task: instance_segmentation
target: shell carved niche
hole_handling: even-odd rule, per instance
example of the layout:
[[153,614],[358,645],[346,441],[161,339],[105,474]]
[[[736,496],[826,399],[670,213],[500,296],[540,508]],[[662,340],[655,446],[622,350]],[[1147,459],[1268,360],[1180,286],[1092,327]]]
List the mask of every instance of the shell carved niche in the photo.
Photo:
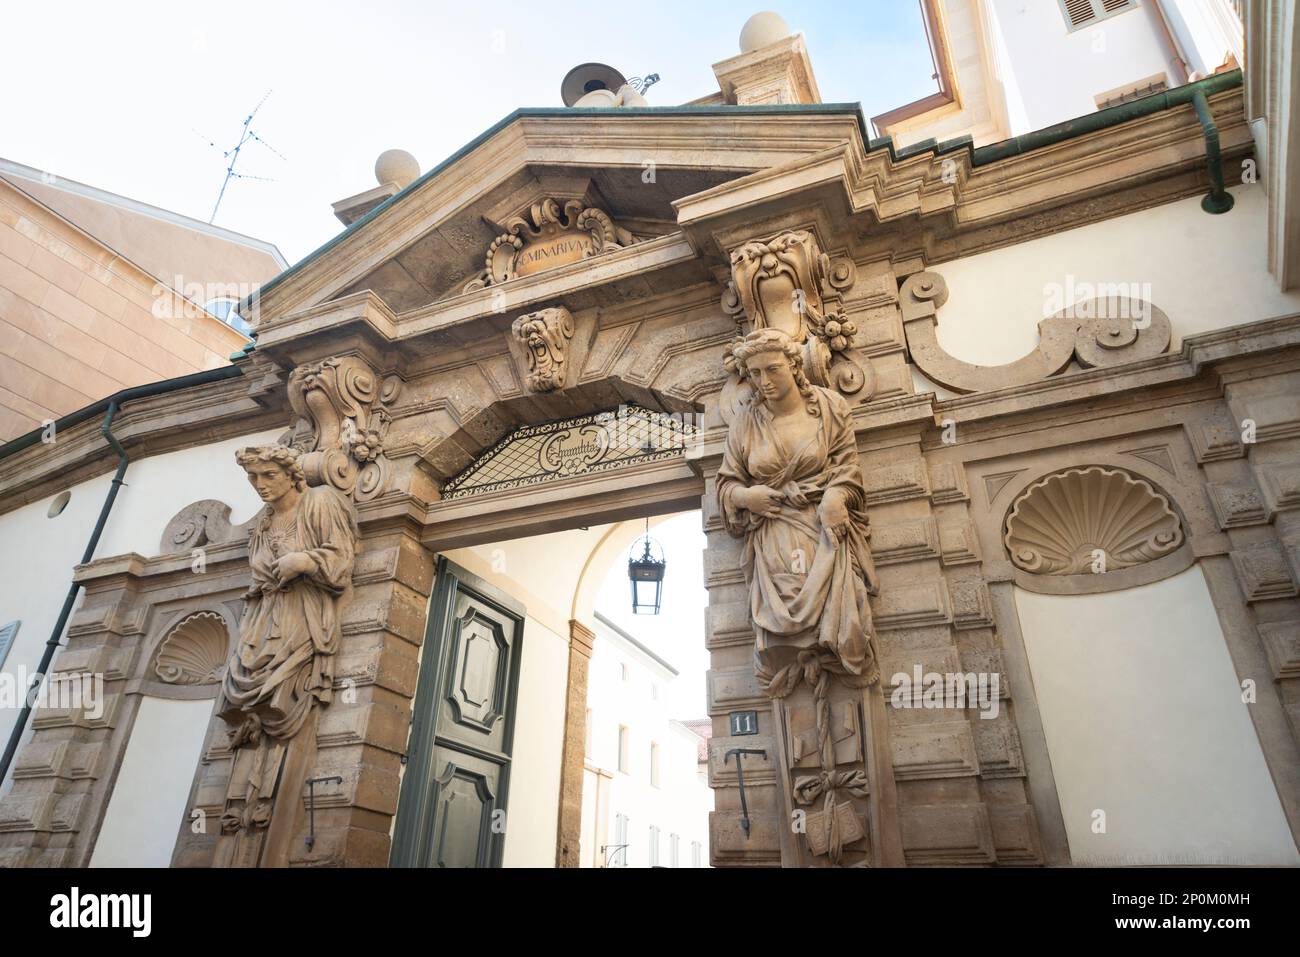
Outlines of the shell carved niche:
[[1118,570],[1156,560],[1178,549],[1184,539],[1182,527],[1167,498],[1146,482],[1120,470],[1094,466],[1060,471],[1031,484],[1014,502],[1007,517],[1004,542],[1014,565],[1027,572],[1044,575],[1074,575]]
[[224,619],[218,614],[211,612],[198,612],[187,617],[174,627],[162,642],[154,664],[154,671],[165,683],[183,685],[200,685],[216,682],[225,664],[228,650],[228,630]]

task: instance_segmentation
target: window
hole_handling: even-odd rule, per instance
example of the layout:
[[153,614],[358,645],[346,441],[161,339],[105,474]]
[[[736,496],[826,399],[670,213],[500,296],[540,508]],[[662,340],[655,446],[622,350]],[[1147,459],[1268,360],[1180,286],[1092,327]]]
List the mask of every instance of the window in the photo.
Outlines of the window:
[[692,867],[702,867],[702,844],[698,841],[691,842],[692,863]]
[[8,653],[14,642],[20,625],[20,621],[16,620],[4,625],[0,630],[0,666],[3,666]]
[[630,736],[629,729],[625,726],[620,725],[618,733],[618,770],[623,773],[630,773],[629,769],[630,747]]
[[652,741],[650,749],[650,782],[653,787],[660,787],[660,762],[659,745]]
[[585,713],[584,750],[584,755],[590,759],[592,752],[592,730],[593,724],[592,709],[588,708]]
[[1073,31],[1129,10],[1136,9],[1138,5],[1137,0],[1058,0],[1062,10],[1069,31]]
[[629,822],[628,816],[622,814],[616,814],[614,842],[606,847],[605,861],[607,867],[628,867],[628,849],[627,845]]
[[656,826],[651,825],[649,829],[650,844],[649,849],[649,866],[659,866],[659,855],[660,829]]
[[675,834],[670,834],[669,862],[669,866],[675,868],[679,867],[679,835]]
[[237,311],[238,301],[237,299],[223,297],[211,300],[204,305],[204,310],[242,334],[248,336],[250,330],[249,326]]
[[52,518],[56,517],[64,511],[70,499],[70,490],[64,490],[57,495],[52,501],[47,511],[47,517]]

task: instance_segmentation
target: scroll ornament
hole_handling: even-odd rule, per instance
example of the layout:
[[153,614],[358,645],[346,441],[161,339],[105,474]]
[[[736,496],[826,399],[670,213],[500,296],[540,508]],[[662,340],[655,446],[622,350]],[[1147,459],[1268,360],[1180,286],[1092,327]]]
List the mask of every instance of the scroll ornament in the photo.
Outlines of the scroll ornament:
[[[836,310],[840,292],[850,287],[856,279],[856,268],[849,258],[833,260],[821,251],[814,236],[806,230],[786,232],[766,242],[749,241],[730,253],[732,279],[723,295],[722,307],[728,314],[747,317],[753,330],[780,329],[802,348],[804,373],[812,384],[834,388],[847,397],[865,400],[874,392],[874,376],[868,359],[852,352],[857,326]],[[736,374],[743,381],[743,369],[735,369]]]
[[384,454],[384,443],[391,421],[390,409],[400,390],[400,380],[394,375],[381,379],[364,361],[354,357],[340,357],[297,367],[288,379],[288,396],[292,407],[307,428],[292,430],[288,442],[304,453],[301,462],[309,486],[329,485],[360,503],[374,499],[386,490],[391,465]]
[[506,224],[506,232],[494,239],[486,251],[483,270],[465,285],[461,291],[467,293],[503,283],[546,267],[545,259],[520,258],[531,249],[554,249],[550,244],[568,237],[572,239],[571,256],[562,254],[556,257],[554,265],[599,255],[632,245],[637,241],[629,231],[616,225],[608,214],[599,208],[586,206],[578,200],[570,200],[561,208],[556,199],[548,198],[533,205],[525,215],[512,217]]
[[551,392],[565,387],[569,347],[575,331],[574,319],[565,307],[544,309],[517,317],[512,326],[512,334],[523,347],[527,358],[527,385],[535,392]]
[[1015,361],[995,366],[980,366],[954,358],[939,344],[936,331],[938,310],[948,300],[948,289],[942,276],[931,271],[911,275],[900,288],[900,303],[908,349],[912,362],[931,380],[957,393],[974,393],[1030,384],[1062,373],[1073,359],[1083,368],[1109,367],[1159,356],[1169,350],[1172,326],[1166,313],[1142,299],[1113,295],[1084,299],[1039,322],[1040,342],[1034,351]]

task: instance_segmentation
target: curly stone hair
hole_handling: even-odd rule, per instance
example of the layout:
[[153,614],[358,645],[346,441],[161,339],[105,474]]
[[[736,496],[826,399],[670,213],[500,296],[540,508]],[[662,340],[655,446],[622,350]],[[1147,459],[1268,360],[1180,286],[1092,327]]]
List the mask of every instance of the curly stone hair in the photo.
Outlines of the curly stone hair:
[[731,352],[737,371],[743,374],[748,360],[753,357],[764,353],[775,352],[783,353],[790,364],[796,386],[800,394],[807,400],[811,400],[813,396],[812,388],[804,372],[802,350],[798,343],[794,342],[786,332],[773,328],[766,328],[751,332],[733,344]]
[[237,450],[235,456],[238,464],[245,469],[256,463],[273,463],[279,466],[290,476],[296,490],[300,492],[306,489],[305,474],[300,461],[301,454],[297,449],[279,444],[263,446],[244,447]]

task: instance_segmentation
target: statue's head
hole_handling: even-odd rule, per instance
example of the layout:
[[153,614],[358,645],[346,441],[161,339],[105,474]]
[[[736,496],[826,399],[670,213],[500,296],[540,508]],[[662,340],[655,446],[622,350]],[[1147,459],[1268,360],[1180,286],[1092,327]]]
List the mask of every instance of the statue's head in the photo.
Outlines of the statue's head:
[[235,457],[239,465],[245,469],[250,483],[264,502],[276,502],[291,491],[302,492],[306,487],[305,475],[300,462],[300,454],[298,450],[283,445],[276,444],[265,446],[245,447],[237,450]]
[[783,400],[792,388],[806,398],[812,396],[811,388],[803,371],[801,347],[787,334],[776,328],[766,328],[749,333],[733,347],[732,354],[738,367],[742,368],[761,401],[770,403]]

